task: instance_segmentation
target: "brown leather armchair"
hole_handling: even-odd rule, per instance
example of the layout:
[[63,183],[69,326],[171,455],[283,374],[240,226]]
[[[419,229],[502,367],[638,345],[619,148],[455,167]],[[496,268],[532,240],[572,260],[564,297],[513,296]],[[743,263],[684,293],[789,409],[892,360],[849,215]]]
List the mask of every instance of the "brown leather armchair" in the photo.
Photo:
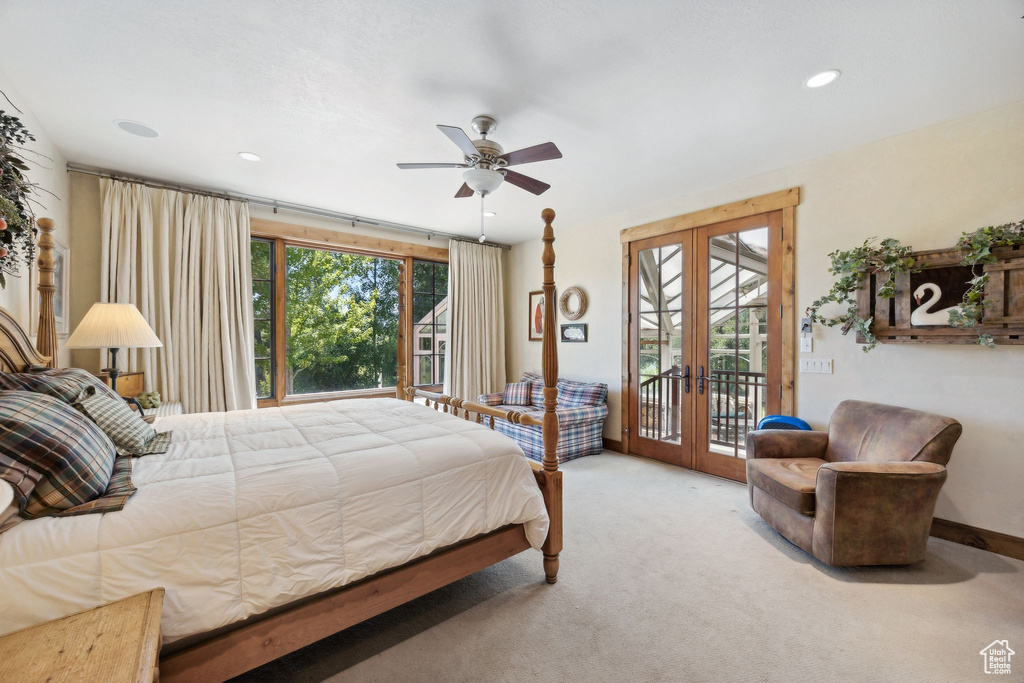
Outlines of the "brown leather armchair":
[[848,400],[839,404],[831,416],[828,432],[775,430],[751,431],[746,438],[746,472],[751,504],[755,511],[788,540],[827,564],[835,566],[911,564],[923,560],[938,493],[947,476],[945,466],[962,431],[960,423],[950,418],[895,406]]

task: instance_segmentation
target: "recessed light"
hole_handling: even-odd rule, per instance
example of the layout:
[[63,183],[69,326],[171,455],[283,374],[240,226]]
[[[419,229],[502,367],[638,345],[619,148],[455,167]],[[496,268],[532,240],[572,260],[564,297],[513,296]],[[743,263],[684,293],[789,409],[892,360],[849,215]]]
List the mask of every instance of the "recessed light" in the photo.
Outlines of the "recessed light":
[[252,152],[243,151],[238,153],[239,157],[245,160],[253,162],[257,162],[261,160],[261,156],[257,154]]
[[488,217],[493,217],[497,215],[496,212],[492,211],[485,211],[484,213],[483,211],[483,216]]
[[835,81],[840,75],[840,70],[831,69],[819,73],[809,78],[805,83],[806,87],[811,88],[818,88],[829,84]]
[[120,119],[113,122],[118,128],[127,133],[144,138],[155,138],[160,135],[156,130],[144,124],[135,121]]

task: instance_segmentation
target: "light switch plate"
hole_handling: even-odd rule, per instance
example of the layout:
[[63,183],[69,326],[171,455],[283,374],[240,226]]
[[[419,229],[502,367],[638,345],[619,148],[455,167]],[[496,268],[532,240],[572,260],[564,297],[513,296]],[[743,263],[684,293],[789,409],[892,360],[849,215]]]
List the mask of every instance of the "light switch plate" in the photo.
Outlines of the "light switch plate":
[[809,353],[813,351],[813,337],[809,336],[802,336],[800,340],[800,353]]
[[832,374],[832,359],[820,358],[810,358],[808,359],[800,359],[799,364],[800,373],[815,374]]

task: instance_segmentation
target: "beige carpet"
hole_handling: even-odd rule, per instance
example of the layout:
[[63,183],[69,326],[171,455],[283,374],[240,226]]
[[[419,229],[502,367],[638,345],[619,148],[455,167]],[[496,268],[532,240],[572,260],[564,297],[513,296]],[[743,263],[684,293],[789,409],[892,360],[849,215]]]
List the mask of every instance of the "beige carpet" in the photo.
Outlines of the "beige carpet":
[[979,651],[995,639],[1006,639],[1018,653],[1010,680],[1024,679],[1024,562],[931,538],[926,562],[910,568],[832,569],[814,560],[776,534],[751,511],[743,486],[646,460],[608,453],[577,460],[565,465],[565,544],[558,584],[544,584],[540,553],[529,551],[239,678],[247,682],[316,681],[943,681],[986,680]]

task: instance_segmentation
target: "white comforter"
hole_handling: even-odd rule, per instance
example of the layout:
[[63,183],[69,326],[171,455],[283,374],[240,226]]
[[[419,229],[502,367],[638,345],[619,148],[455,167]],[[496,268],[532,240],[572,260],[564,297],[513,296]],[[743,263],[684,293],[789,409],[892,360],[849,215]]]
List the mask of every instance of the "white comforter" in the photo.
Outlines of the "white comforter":
[[0,535],[0,634],[160,586],[167,589],[161,625],[166,642],[213,629],[412,560],[440,548],[511,523],[524,523],[530,544],[539,549],[547,533],[548,517],[528,462],[515,442],[482,426],[411,403],[388,399],[338,401],[273,409],[164,417],[156,428],[175,431],[169,452],[136,459],[132,476],[138,490],[121,512],[25,521]]

